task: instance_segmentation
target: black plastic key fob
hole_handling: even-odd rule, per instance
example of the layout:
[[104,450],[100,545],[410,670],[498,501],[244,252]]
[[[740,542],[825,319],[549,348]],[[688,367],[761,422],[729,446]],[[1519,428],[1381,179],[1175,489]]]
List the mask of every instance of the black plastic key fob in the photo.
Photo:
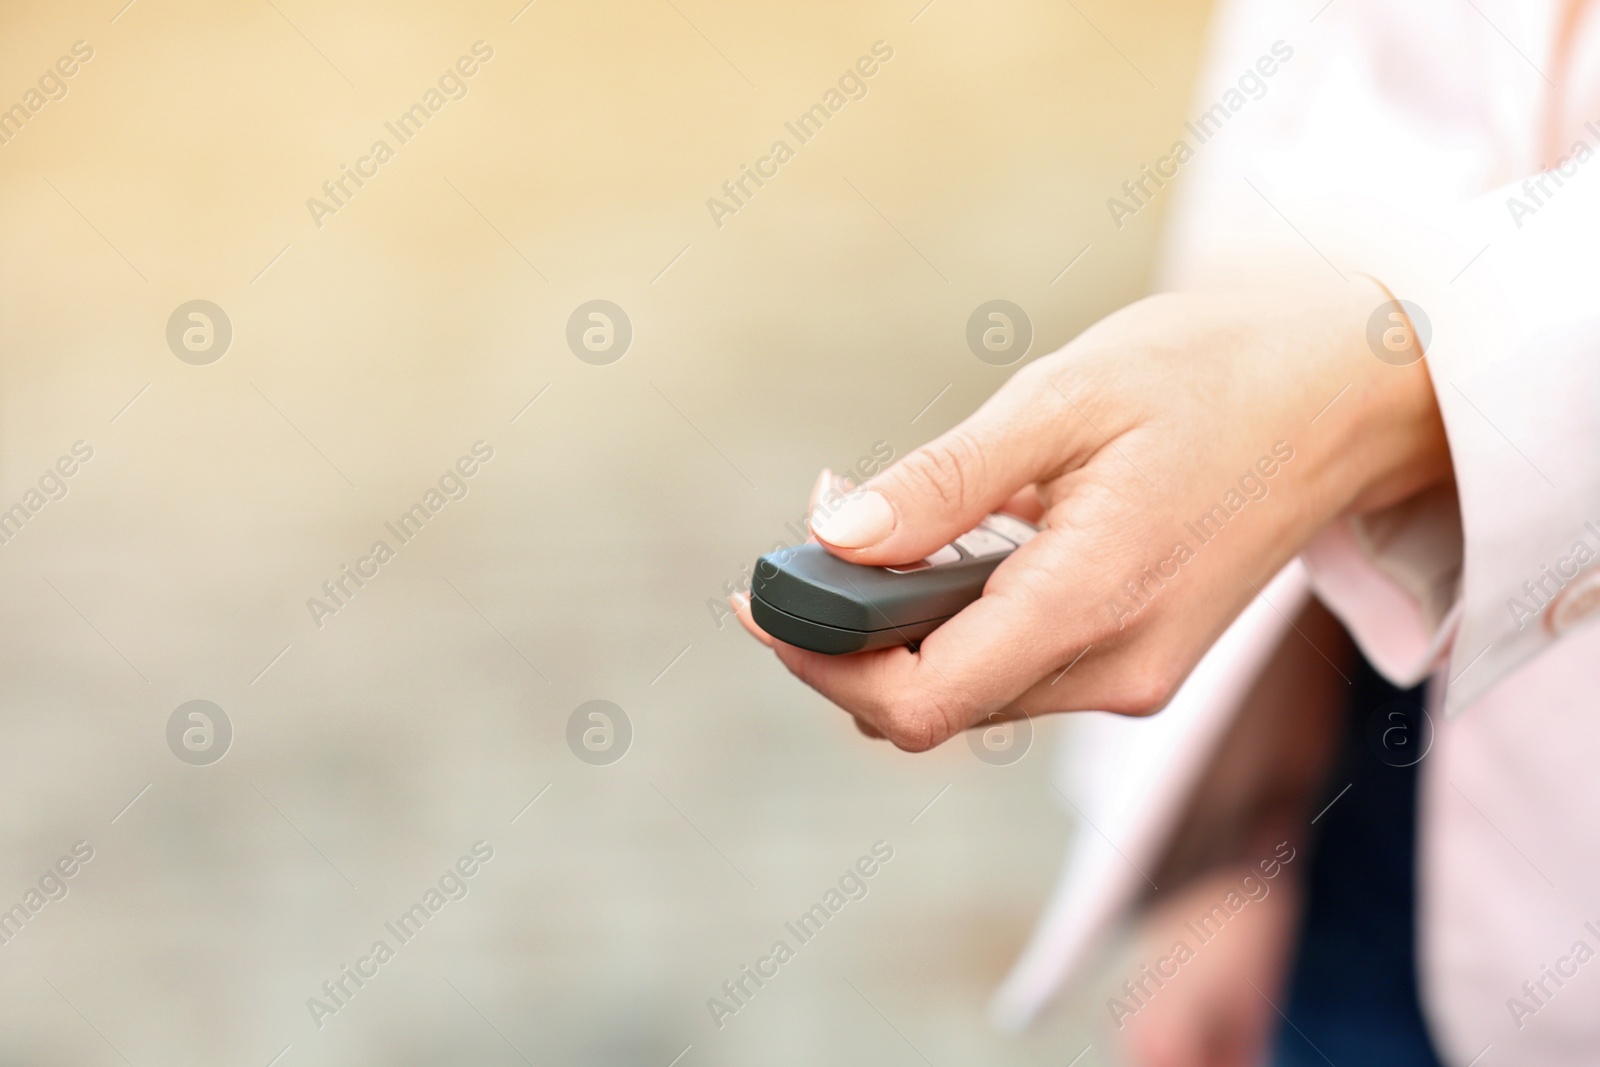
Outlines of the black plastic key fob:
[[991,572],[1016,549],[1037,534],[1035,526],[1013,516],[995,513],[973,529],[919,562],[897,567],[874,567],[844,562],[814,543],[764,555],[757,561],[751,588],[751,610],[755,622],[772,637],[808,650],[834,655],[916,644],[980,595]]

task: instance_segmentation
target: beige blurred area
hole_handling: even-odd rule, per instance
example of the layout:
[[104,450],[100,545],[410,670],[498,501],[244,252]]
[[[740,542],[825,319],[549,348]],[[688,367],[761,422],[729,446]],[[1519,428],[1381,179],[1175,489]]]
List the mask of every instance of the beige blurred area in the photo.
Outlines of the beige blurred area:
[[[1104,203],[1180,126],[1207,16],[1195,0],[743,4],[688,0],[452,2],[8,2],[0,16],[0,108],[20,103],[79,41],[93,52],[0,148],[0,503],[29,513],[0,549],[0,909],[20,902],[78,841],[94,853],[0,948],[0,1061],[9,1064],[641,1064],[1052,1064],[1104,1062],[1095,1004],[1068,1004],[1025,1035],[996,1032],[983,1013],[1051,887],[1074,822],[1049,784],[1056,723],[1040,722],[1021,761],[991,767],[962,740],[916,757],[867,740],[714,608],[798,516],[819,467],[847,468],[884,441],[898,456],[962,418],[1014,371],[975,359],[964,332],[979,302],[1007,298],[1031,316],[1034,358],[1147,288],[1160,211],[1114,228]],[[706,1005],[880,840],[893,850],[868,887],[719,1028]],[[707,204],[880,41],[893,52],[854,98],[719,227]],[[330,1015],[307,1007],[415,903],[478,841],[493,858]],[[634,335],[620,361],[591,366],[567,348],[567,318],[591,298],[622,306]],[[594,698],[623,708],[634,736],[621,761],[592,767],[568,749],[568,716]],[[214,701],[234,731],[223,759],[191,766],[168,746],[168,719],[187,700]],[[223,308],[233,337],[221,360],[193,366],[168,348],[168,317],[196,298]],[[384,531],[480,441],[493,455],[405,545]],[[404,144],[385,130],[479,42],[493,53]],[[383,538],[396,552],[335,613],[314,619],[308,601]],[[329,215],[306,205],[382,139],[394,153]],[[59,480],[46,474],[76,446],[93,454]]]

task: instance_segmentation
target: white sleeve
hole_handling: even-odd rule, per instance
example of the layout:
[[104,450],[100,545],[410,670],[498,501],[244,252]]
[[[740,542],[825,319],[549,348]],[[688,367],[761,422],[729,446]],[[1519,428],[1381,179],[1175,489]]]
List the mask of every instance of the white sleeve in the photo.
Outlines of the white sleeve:
[[[1365,0],[1333,5],[1314,20],[1278,0],[1222,0],[1217,47],[1192,114],[1201,115],[1218,99],[1238,105],[1219,130],[1187,138],[1193,157],[1175,191],[1160,282],[1188,289],[1255,283],[1323,285],[1364,272],[1421,308],[1431,323],[1427,359],[1449,441],[1457,484],[1379,513],[1337,521],[1316,538],[1304,556],[1319,597],[1342,618],[1375,666],[1397,684],[1410,684],[1448,663],[1447,711],[1453,714],[1560,638],[1600,603],[1600,461],[1600,121],[1579,131],[1585,142],[1554,176],[1504,183],[1534,169],[1532,135],[1547,86],[1478,14],[1438,5],[1397,5]],[[1281,37],[1291,54],[1244,96],[1228,96]]]
[[1340,254],[1422,309],[1431,326],[1426,358],[1449,440],[1460,506],[1444,491],[1386,511],[1337,523],[1317,538],[1305,556],[1320,596],[1342,617],[1371,660],[1397,683],[1415,682],[1448,656],[1447,712],[1454,713],[1556,642],[1600,606],[1600,462],[1600,161],[1587,146],[1556,172],[1489,193],[1436,218],[1342,214],[1337,223]]

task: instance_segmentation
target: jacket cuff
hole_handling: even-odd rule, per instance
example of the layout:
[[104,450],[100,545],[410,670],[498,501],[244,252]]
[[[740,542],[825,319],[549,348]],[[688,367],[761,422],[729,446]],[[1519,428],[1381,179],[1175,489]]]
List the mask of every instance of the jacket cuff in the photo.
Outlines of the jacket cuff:
[[[1460,526],[1451,536],[1448,499],[1438,493],[1383,512],[1339,521],[1320,534],[1305,555],[1319,594],[1346,623],[1373,663],[1399,685],[1413,682],[1448,661],[1445,713],[1455,714],[1600,610],[1600,510],[1600,267],[1588,244],[1600,229],[1600,166],[1555,185],[1545,176],[1545,193],[1532,211],[1528,182],[1488,194],[1439,219],[1418,219],[1375,210],[1325,213],[1322,236],[1345,262],[1367,271],[1428,320],[1417,324],[1450,446]],[[1459,561],[1459,596],[1449,588]]]

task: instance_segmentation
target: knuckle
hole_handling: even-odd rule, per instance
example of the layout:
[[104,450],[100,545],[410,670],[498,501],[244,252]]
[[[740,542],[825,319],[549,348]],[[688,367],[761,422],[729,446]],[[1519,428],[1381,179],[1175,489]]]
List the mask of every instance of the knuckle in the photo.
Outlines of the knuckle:
[[930,750],[935,744],[925,721],[918,716],[895,716],[880,728],[887,739],[898,748],[908,752],[918,753]]
[[963,429],[957,429],[908,455],[901,465],[901,474],[912,489],[934,497],[946,508],[961,508],[971,501],[973,494],[987,483],[986,454],[974,435]]
[[1148,716],[1165,708],[1175,695],[1179,687],[1180,680],[1177,672],[1161,665],[1135,665],[1112,688],[1105,710],[1120,714],[1138,717]]
[[1051,355],[1025,364],[1015,372],[1001,389],[1008,394],[1018,394],[1018,399],[1028,402],[1043,394],[1049,394],[1055,390],[1055,378],[1063,369],[1062,353],[1058,352]]
[[882,709],[877,725],[886,738],[898,748],[912,753],[928,751],[941,743],[951,735],[946,701],[939,693],[917,688],[887,701]]
[[932,748],[936,742],[925,710],[910,702],[898,700],[888,705],[878,723],[878,728],[890,742],[900,749],[911,752],[921,752]]

